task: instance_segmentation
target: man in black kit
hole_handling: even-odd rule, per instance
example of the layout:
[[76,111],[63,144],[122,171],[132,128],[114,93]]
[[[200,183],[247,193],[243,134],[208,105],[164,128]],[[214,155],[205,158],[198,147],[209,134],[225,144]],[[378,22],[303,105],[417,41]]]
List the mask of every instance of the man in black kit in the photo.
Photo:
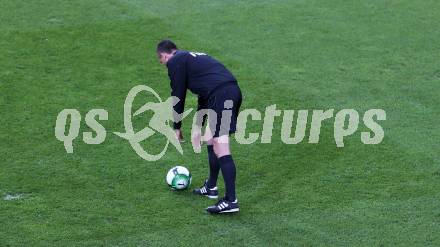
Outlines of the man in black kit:
[[[193,190],[193,193],[199,195],[211,198],[218,198],[217,180],[219,172],[221,169],[224,180],[226,190],[225,197],[206,209],[210,213],[232,213],[240,211],[235,192],[236,168],[230,152],[229,141],[229,135],[236,132],[237,118],[242,99],[241,92],[236,79],[222,64],[213,58],[203,53],[190,52],[181,50],[170,40],[162,40],[157,46],[157,54],[161,64],[167,65],[168,70],[168,74],[171,81],[171,96],[176,96],[179,100],[174,106],[174,111],[178,114],[182,114],[184,110],[185,97],[187,89],[198,96],[198,109],[205,109],[213,114],[208,114],[209,124],[204,136],[207,144],[210,171],[209,176],[202,187]],[[181,130],[181,123],[176,116],[174,123],[174,128],[176,136],[179,140],[183,140],[183,136]],[[197,131],[192,136],[192,143],[195,150],[200,147],[201,133]]]

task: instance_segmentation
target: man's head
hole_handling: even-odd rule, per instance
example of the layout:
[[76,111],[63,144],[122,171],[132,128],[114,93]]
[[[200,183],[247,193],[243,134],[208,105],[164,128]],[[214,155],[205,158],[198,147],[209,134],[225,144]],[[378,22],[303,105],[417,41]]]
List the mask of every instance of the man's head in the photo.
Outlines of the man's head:
[[159,42],[157,46],[157,55],[159,59],[160,63],[166,65],[170,58],[171,59],[175,52],[178,48],[177,47],[171,40],[163,40]]

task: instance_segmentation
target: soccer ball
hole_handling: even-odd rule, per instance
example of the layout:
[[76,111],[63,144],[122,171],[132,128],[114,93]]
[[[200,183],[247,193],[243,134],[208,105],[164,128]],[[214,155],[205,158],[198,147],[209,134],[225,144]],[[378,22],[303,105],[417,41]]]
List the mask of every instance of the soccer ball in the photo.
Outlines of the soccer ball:
[[166,178],[166,180],[169,186],[173,189],[177,190],[181,190],[185,189],[189,187],[191,183],[191,175],[188,169],[182,166],[175,166],[168,171]]

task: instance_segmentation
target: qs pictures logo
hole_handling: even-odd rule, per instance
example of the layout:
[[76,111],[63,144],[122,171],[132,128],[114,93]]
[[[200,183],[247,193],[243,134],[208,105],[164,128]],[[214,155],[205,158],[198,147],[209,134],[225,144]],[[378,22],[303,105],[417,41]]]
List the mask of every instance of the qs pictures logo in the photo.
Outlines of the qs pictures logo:
[[[351,109],[342,109],[337,112],[333,109],[321,110],[278,110],[275,105],[269,105],[263,113],[255,109],[245,109],[239,113],[237,120],[237,131],[234,137],[239,144],[252,144],[260,140],[261,143],[271,143],[276,118],[282,116],[281,133],[281,141],[285,144],[297,144],[303,142],[308,133],[308,143],[318,143],[320,139],[321,126],[327,124],[332,121],[334,141],[337,147],[344,147],[344,139],[356,133],[362,121],[367,130],[361,132],[360,139],[363,144],[373,145],[380,144],[384,138],[385,132],[379,122],[386,120],[386,112],[382,109],[370,109],[364,112],[362,119],[358,111]],[[132,88],[125,99],[123,120],[125,131],[112,133],[128,142],[136,153],[142,158],[149,161],[159,160],[166,152],[170,143],[183,155],[183,150],[179,141],[176,137],[175,132],[171,126],[171,121],[180,122],[191,113],[192,108],[180,114],[175,112],[173,106],[179,102],[178,97],[170,97],[164,102],[152,88],[145,85],[139,85]],[[64,109],[59,113],[56,122],[55,137],[63,143],[67,153],[74,153],[73,140],[78,137],[80,129],[81,115],[77,109]],[[201,109],[195,113],[192,123],[192,133],[200,131],[205,115],[209,123],[206,127],[207,129],[220,125],[220,129],[228,133],[231,114],[231,100],[225,100],[220,123],[217,123],[217,113],[210,109]],[[85,123],[96,133],[94,137],[93,132],[83,132],[83,141],[87,144],[102,144],[106,138],[107,131],[98,121],[108,120],[108,112],[103,109],[92,109],[85,115]],[[156,133],[166,137],[163,147],[159,153],[153,154],[144,149],[141,143]],[[148,125],[137,132],[133,126],[132,119],[148,111],[152,111],[153,115],[149,120]],[[145,92],[153,95],[157,101],[146,103],[133,113],[133,102],[140,92]],[[247,120],[263,122],[261,132],[246,133]],[[196,153],[201,151],[193,149]],[[295,127],[291,128],[295,122]]]

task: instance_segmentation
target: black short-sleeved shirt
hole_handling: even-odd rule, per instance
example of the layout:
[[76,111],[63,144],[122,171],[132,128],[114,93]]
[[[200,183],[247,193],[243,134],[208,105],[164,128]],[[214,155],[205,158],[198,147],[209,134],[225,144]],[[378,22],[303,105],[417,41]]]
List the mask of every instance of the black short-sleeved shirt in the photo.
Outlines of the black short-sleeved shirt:
[[[199,97],[199,109],[201,102],[207,101],[211,93],[217,88],[228,83],[236,83],[236,79],[229,70],[225,68],[225,66],[213,58],[203,53],[190,52],[186,51],[178,50],[171,59],[167,62],[168,74],[171,81],[170,83],[172,91],[171,95],[179,98],[180,99],[179,103],[174,106],[174,110],[179,114],[183,113],[186,94],[186,90],[188,89]],[[179,129],[181,126],[181,122],[173,124],[175,129]]]

